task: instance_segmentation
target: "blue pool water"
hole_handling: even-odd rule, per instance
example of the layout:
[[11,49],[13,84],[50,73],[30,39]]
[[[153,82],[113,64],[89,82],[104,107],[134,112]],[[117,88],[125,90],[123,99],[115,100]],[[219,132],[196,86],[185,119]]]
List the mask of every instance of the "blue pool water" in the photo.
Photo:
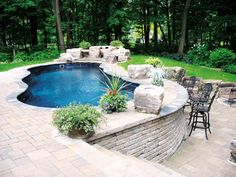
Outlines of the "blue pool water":
[[[65,106],[71,103],[90,104],[95,106],[99,105],[99,101],[100,97],[104,94],[104,86],[102,81],[107,80],[99,68],[99,64],[64,64],[62,65],[55,65],[43,66],[30,69],[31,74],[22,80],[28,84],[28,88],[25,92],[18,96],[19,100],[27,104],[43,107],[48,107],[52,108]],[[133,92],[137,85],[135,84],[131,84],[123,91],[131,100],[133,97]]]

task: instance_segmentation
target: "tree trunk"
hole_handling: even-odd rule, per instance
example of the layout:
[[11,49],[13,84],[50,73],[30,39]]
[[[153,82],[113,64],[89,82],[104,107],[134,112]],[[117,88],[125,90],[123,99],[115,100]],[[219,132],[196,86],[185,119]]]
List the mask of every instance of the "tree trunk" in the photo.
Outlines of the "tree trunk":
[[158,12],[157,3],[158,2],[154,1],[154,22],[153,20],[154,26],[154,34],[153,38],[154,46],[154,50],[158,50],[158,19],[157,21],[158,17]]
[[160,23],[158,23],[162,34],[163,40],[167,46],[167,42],[164,32]]
[[183,14],[182,25],[181,36],[179,46],[178,52],[179,54],[183,54],[184,52],[185,39],[186,35],[187,21],[188,13],[190,6],[191,0],[186,0],[186,2]]
[[175,41],[176,35],[176,0],[173,0],[173,5],[172,9],[173,7],[172,18],[172,44],[175,44],[176,40]]
[[29,17],[30,25],[30,35],[31,43],[32,47],[36,47],[38,44],[37,28],[37,17],[38,16],[34,15]]
[[149,41],[150,27],[150,11],[149,7],[145,8],[144,6],[143,10],[144,8],[144,15],[145,13],[144,17],[145,19],[144,30],[145,44],[145,48],[148,49],[149,47]]
[[171,45],[171,31],[170,27],[169,12],[169,7],[168,0],[165,0],[166,15],[167,23],[167,27],[168,35],[167,33],[168,37],[168,44]]
[[58,46],[60,51],[64,52],[65,50],[64,36],[63,35],[61,25],[60,9],[60,7],[59,0],[53,0],[53,6],[54,12],[56,19],[56,25],[58,40]]

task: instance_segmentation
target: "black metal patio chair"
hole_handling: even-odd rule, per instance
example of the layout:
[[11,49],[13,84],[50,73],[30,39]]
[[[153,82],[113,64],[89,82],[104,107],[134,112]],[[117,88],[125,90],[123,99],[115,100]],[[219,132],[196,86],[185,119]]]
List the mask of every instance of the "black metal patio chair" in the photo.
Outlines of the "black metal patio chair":
[[[191,135],[193,130],[195,130],[197,128],[204,129],[205,131],[205,136],[208,141],[207,130],[211,133],[210,126],[210,114],[211,107],[216,96],[218,91],[218,89],[217,88],[213,95],[210,100],[210,101],[206,103],[207,102],[195,102],[193,107],[192,108],[193,115],[192,116],[193,120],[191,126],[191,130],[189,134],[190,137]],[[202,118],[202,120],[198,120],[201,118]],[[202,126],[198,125],[201,124],[202,124]]]
[[192,119],[193,113],[193,108],[197,102],[197,104],[201,103],[205,103],[208,102],[210,95],[213,89],[213,85],[211,83],[207,83],[203,85],[201,92],[197,93],[192,93],[189,97],[191,108],[189,121],[188,125],[190,125]]

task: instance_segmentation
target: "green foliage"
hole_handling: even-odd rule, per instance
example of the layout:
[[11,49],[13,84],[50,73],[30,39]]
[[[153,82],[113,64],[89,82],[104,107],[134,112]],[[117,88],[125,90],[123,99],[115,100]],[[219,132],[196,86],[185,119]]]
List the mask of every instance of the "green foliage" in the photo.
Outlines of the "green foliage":
[[37,51],[31,54],[28,54],[24,52],[20,52],[16,53],[16,54],[13,60],[14,63],[25,61],[40,60],[45,60],[54,59],[58,58],[59,54],[59,51],[57,50],[45,50],[41,51]]
[[3,62],[10,62],[11,60],[11,56],[7,53],[0,52],[0,63]]
[[144,61],[146,62],[144,63],[150,64],[154,67],[161,67],[163,65],[160,59],[156,57],[154,58],[155,57],[150,57]]
[[163,70],[158,68],[154,73],[152,77],[152,84],[158,86],[164,86],[164,80],[163,82],[164,74],[165,74]]
[[84,41],[80,42],[79,46],[84,49],[88,49],[92,46],[91,45],[89,42],[82,40]]
[[208,46],[204,44],[196,44],[191,48],[192,49],[188,51],[185,58],[186,62],[193,64],[206,65],[208,65],[208,61],[210,53],[208,49]]
[[99,119],[101,115],[97,110],[89,105],[82,105],[70,104],[70,105],[60,109],[55,112],[55,116],[53,122],[53,123],[58,129],[61,133],[68,135],[74,131],[74,130],[78,130],[83,131],[86,133],[90,133],[94,132],[94,128],[99,125]]
[[115,40],[110,42],[110,46],[117,47],[117,48],[125,46],[124,45],[121,41],[117,40]]
[[128,96],[122,94],[122,89],[123,89],[129,85],[127,84],[120,79],[119,77],[113,76],[110,78],[104,73],[103,73],[106,78],[106,81],[104,82],[103,83],[105,87],[106,93],[101,97],[100,102],[100,106],[102,109],[102,111],[108,113],[125,111],[127,107]]
[[104,84],[105,88],[106,91],[109,92],[111,91],[115,93],[113,94],[120,93],[122,90],[123,89],[129,85],[127,83],[122,81],[119,77],[115,76],[112,76],[111,78],[102,71],[101,71],[105,77],[106,79],[106,80],[101,82]]
[[43,51],[38,51],[31,54],[30,57],[32,60],[43,60],[54,59],[58,58],[59,54],[60,54],[58,50],[45,50]]
[[15,63],[25,61],[30,61],[31,59],[30,55],[29,55],[24,52],[19,52],[17,53],[16,53],[13,59],[14,64]]
[[230,50],[225,48],[219,48],[215,49],[212,53],[211,51],[210,58],[210,62],[213,67],[215,67],[219,68],[224,66],[227,65],[234,63],[236,63],[236,54]]
[[231,64],[229,65],[225,65],[223,68],[224,71],[229,73],[236,74],[236,65]]
[[120,94],[122,93],[117,93],[110,91],[102,96],[100,100],[100,106],[102,109],[102,111],[106,113],[119,112],[125,111],[127,109],[127,105],[128,97],[125,95]]

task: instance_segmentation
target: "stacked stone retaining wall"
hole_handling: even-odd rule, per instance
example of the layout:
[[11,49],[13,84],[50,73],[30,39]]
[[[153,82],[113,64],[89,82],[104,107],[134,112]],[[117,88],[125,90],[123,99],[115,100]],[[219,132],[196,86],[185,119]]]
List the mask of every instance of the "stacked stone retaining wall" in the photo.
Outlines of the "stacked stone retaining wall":
[[98,144],[108,149],[115,150],[128,155],[132,155],[139,158],[143,158],[147,160],[158,162],[162,161],[172,155],[177,149],[180,145],[184,138],[186,134],[186,125],[183,114],[183,110],[179,108],[179,110],[173,113],[156,119],[148,122],[145,122],[136,126],[128,128],[118,132],[91,141],[90,144]]

